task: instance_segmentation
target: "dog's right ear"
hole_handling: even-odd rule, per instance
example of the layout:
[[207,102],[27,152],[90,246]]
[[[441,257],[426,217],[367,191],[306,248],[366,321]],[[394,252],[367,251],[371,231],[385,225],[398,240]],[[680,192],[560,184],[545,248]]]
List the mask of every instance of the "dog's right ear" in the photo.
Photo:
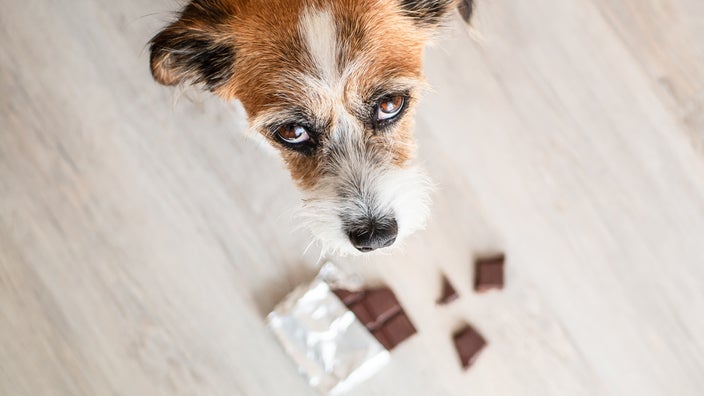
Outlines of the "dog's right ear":
[[458,4],[458,10],[461,16],[466,23],[470,24],[471,22],[472,16],[474,12],[474,0],[460,0]]
[[229,16],[227,10],[223,9],[222,2],[215,0],[194,0],[183,9],[178,20],[167,27],[150,40],[150,63],[152,74],[155,80],[164,85],[196,84],[213,91],[222,86],[232,77],[235,57],[234,40],[226,31],[226,22]]
[[413,19],[418,26],[426,28],[431,28],[440,25],[453,8],[457,0],[400,0],[401,9],[405,15]]
[[456,7],[464,20],[469,23],[471,18],[474,6],[474,0],[400,0],[401,7],[405,15],[414,19],[417,25],[427,28],[431,28],[440,25],[444,21],[446,16]]

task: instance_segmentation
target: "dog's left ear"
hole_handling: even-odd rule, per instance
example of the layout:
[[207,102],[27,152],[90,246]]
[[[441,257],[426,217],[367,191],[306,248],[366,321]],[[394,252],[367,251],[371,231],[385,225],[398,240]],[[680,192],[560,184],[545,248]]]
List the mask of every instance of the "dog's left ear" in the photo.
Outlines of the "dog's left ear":
[[441,24],[445,19],[449,13],[453,11],[457,7],[462,7],[462,3],[472,2],[468,0],[400,0],[401,7],[405,15],[413,19],[418,26],[425,28],[432,28]]
[[209,90],[213,91],[223,85],[232,77],[235,57],[234,42],[225,35],[219,34],[218,27],[223,25],[229,14],[218,6],[223,3],[212,0],[194,0],[182,10],[179,19],[158,33],[150,42],[150,63],[152,74],[155,80],[164,85],[193,84],[198,84]]

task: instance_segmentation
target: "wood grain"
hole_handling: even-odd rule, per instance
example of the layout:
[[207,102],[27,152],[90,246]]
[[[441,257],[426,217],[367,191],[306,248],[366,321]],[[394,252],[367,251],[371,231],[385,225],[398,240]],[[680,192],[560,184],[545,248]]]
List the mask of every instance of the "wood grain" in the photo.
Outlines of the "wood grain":
[[[393,287],[420,333],[395,351],[390,365],[351,395],[700,395],[704,389],[704,164],[703,156],[704,8],[697,0],[623,1],[535,1],[477,2],[477,41],[458,22],[427,54],[426,74],[434,89],[426,95],[418,114],[419,155],[437,184],[431,224],[392,254],[339,262],[346,268]],[[145,44],[178,5],[170,1],[92,1],[72,8],[57,2],[30,0],[22,2],[3,1],[0,26],[0,395],[313,395],[265,326],[263,317],[287,292],[316,273],[317,247],[304,252],[310,238],[292,217],[300,199],[280,162],[243,136],[246,126],[241,109],[203,95],[181,94],[154,84],[149,74]],[[497,249],[507,252],[507,289],[479,296],[471,291],[471,258]],[[485,335],[490,344],[470,372],[461,372],[450,336],[466,320]],[[442,271],[450,276],[462,297],[454,305],[437,308]]]

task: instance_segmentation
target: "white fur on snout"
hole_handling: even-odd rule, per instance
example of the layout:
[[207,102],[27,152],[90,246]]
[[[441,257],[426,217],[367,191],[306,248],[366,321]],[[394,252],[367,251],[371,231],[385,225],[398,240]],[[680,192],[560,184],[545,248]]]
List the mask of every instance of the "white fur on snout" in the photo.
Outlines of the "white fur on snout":
[[324,253],[329,254],[354,255],[361,254],[351,243],[345,229],[341,215],[346,215],[357,218],[369,215],[379,217],[393,215],[398,225],[398,234],[394,246],[400,245],[406,237],[425,226],[428,213],[430,182],[424,172],[417,167],[399,168],[391,165],[380,167],[367,164],[368,168],[359,163],[347,162],[348,170],[356,168],[357,173],[351,174],[343,171],[334,176],[327,176],[313,189],[305,193],[303,208],[299,213],[303,226],[308,227],[322,246]]
[[390,206],[398,224],[398,235],[395,243],[400,243],[411,234],[425,227],[426,222],[429,212],[429,195],[431,184],[426,174],[418,166],[405,169],[394,168],[381,174],[377,180],[374,189],[378,195],[379,202]]

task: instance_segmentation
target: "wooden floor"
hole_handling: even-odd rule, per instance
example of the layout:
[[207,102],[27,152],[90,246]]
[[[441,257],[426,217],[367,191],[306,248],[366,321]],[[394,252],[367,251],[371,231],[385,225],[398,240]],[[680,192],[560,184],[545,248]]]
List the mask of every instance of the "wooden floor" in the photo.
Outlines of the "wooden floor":
[[[704,395],[704,3],[700,0],[483,0],[479,2],[477,41],[458,26],[427,53],[427,77],[435,89],[424,98],[418,119],[419,154],[437,184],[431,225],[395,254],[342,264],[395,288],[420,333],[393,353],[392,363],[351,395]],[[282,296],[315,273],[318,256],[315,246],[303,254],[310,238],[290,216],[300,200],[281,164],[242,136],[246,127],[240,108],[206,97],[181,96],[152,82],[144,44],[178,5],[174,0],[85,1],[73,6],[49,0],[1,0],[0,25],[0,395],[313,395],[264,324],[264,316]],[[477,296],[470,291],[470,259],[493,249],[508,252],[508,286],[504,292]],[[465,320],[486,335],[490,345],[470,372],[461,372],[448,335]],[[451,276],[463,297],[444,309],[435,306],[441,270]]]

